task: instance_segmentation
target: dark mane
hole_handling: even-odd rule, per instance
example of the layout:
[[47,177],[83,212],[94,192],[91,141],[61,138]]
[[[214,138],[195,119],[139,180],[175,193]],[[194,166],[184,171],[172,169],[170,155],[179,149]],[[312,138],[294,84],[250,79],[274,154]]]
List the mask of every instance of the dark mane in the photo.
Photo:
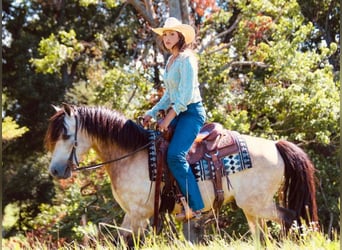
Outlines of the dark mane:
[[[129,150],[133,150],[148,143],[148,131],[139,126],[131,120],[127,119],[124,115],[117,111],[102,107],[91,107],[83,106],[77,107],[73,107],[76,112],[79,119],[79,129],[85,130],[87,134],[95,139],[109,144],[112,143],[117,143],[119,146]],[[47,149],[51,150],[65,128],[63,123],[65,114],[65,111],[60,111],[51,117],[49,127],[45,139],[45,144]]]
[[144,145],[148,142],[148,132],[144,129],[140,127],[134,122],[132,120],[126,119],[124,115],[117,111],[102,107],[89,107],[84,106],[76,108],[80,122],[80,128],[86,130],[89,135],[94,137],[99,140],[109,143],[113,143],[114,142],[126,149],[135,149]]
[[45,136],[44,141],[45,147],[47,150],[51,152],[54,148],[57,141],[65,129],[64,122],[64,115],[65,115],[64,111],[61,110],[57,112],[49,119],[49,124]]

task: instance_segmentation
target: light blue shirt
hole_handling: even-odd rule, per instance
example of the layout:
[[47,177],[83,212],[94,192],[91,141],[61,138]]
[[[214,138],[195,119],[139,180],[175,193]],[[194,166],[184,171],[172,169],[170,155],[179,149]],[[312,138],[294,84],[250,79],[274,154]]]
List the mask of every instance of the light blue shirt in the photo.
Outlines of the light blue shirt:
[[[152,109],[147,111],[146,114],[151,116],[156,119],[157,112],[161,110],[166,110],[170,107],[172,107],[176,113],[178,116],[178,114],[187,110],[187,105],[192,103],[196,103],[202,101],[199,88],[198,77],[198,62],[196,57],[194,53],[190,50],[186,50],[180,53],[173,63],[169,68],[170,69],[165,68],[164,77],[165,91],[162,97],[156,105]],[[167,66],[168,64],[172,56],[168,59]]]

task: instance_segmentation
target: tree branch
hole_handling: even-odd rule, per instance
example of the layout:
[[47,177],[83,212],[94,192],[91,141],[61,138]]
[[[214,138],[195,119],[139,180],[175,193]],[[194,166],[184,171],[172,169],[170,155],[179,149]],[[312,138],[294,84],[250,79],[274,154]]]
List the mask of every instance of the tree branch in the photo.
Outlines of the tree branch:
[[268,66],[268,65],[262,62],[248,61],[237,61],[230,63],[231,68],[232,67],[237,66],[245,67],[243,66],[250,66],[250,67],[254,66],[262,68],[267,68]]
[[[145,5],[145,4],[138,0],[127,0],[127,3],[131,4],[142,16],[152,27],[157,27],[158,23],[151,14],[148,8],[152,8],[151,7],[150,5],[147,9]],[[149,1],[144,1],[148,3],[151,1],[147,0]]]
[[227,34],[231,32],[235,29],[237,25],[240,21],[242,17],[240,16],[242,15],[238,15],[238,16],[234,22],[229,29],[226,30],[220,33],[216,36],[215,35],[214,40]]
[[223,44],[225,45],[221,46],[214,50],[207,52],[207,55],[209,55],[220,51],[224,49],[229,47],[230,45],[231,47],[231,43],[227,43],[229,44]]
[[265,68],[269,67],[269,65],[262,62],[248,61],[234,61],[230,63],[229,63],[222,67],[222,71],[230,67],[242,67],[240,68],[247,67],[254,67]]
[[242,18],[241,15],[238,15],[236,19],[233,24],[229,27],[230,28],[222,32],[215,36],[206,43],[208,44],[203,45],[201,49],[200,48],[199,53],[201,53],[208,47],[213,44],[216,39],[221,37],[233,31],[234,30],[241,19]]
[[147,11],[151,17],[155,20],[156,20],[156,15],[153,5],[153,1],[151,0],[144,0],[145,2],[145,4]]

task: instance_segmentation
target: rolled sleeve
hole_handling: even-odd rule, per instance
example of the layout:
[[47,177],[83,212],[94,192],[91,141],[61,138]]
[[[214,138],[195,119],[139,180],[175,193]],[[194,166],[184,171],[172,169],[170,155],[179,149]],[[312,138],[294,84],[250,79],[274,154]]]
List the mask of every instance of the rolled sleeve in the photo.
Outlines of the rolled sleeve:
[[155,119],[157,119],[157,115],[160,110],[165,110],[170,107],[170,97],[169,92],[170,91],[166,90],[163,95],[162,97],[154,107],[146,112],[147,115],[149,115]]

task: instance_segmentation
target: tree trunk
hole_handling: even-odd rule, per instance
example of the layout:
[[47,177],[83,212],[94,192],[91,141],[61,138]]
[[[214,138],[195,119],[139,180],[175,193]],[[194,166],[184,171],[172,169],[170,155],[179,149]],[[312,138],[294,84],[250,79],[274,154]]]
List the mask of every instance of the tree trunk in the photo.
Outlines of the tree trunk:
[[174,17],[180,20],[182,20],[182,16],[180,0],[169,0],[169,3],[170,17]]
[[186,24],[190,24],[189,6],[189,1],[187,0],[179,0],[181,6],[180,7],[182,18],[182,22]]

